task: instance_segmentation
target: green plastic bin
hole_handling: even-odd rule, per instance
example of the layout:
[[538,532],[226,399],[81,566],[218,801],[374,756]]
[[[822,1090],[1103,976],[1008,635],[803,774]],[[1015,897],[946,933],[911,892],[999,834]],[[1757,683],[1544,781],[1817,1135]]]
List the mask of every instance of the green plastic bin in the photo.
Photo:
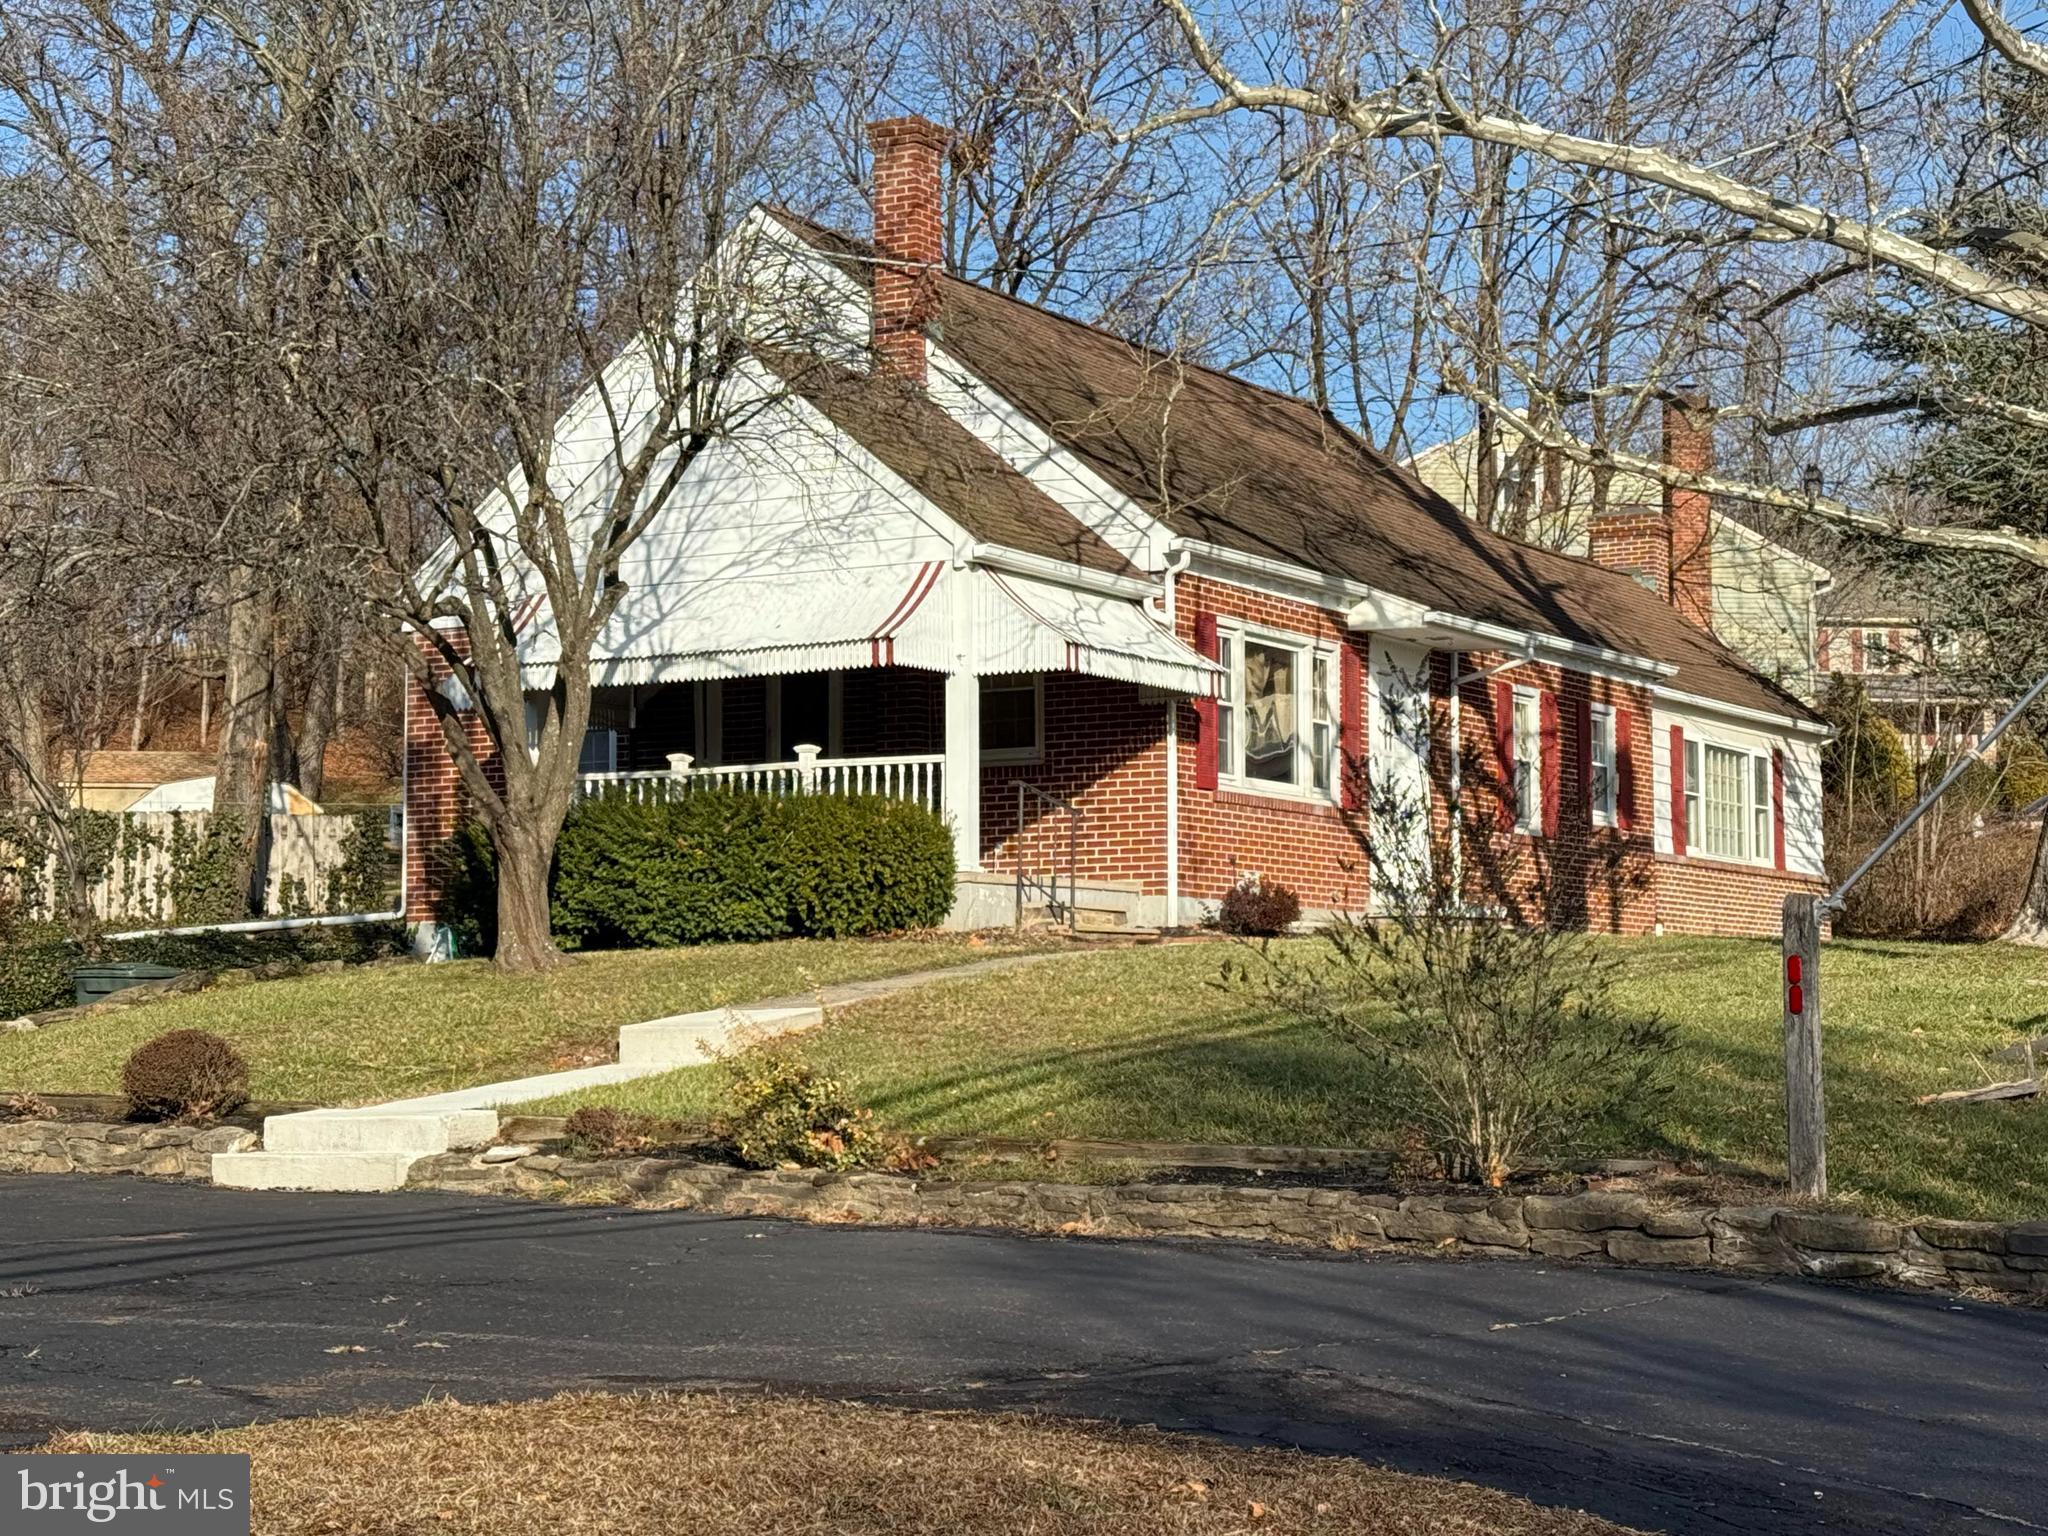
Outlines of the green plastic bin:
[[138,962],[126,962],[80,967],[72,972],[76,1004],[82,1006],[101,1001],[111,994],[148,982],[168,979],[181,973],[178,968]]

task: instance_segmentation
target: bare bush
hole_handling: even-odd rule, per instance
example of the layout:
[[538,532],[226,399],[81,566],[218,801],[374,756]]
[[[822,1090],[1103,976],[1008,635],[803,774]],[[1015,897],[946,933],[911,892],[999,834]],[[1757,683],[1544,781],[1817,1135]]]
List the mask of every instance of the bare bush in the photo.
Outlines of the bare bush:
[[133,1115],[143,1118],[192,1121],[217,1119],[242,1107],[249,1099],[249,1071],[245,1060],[230,1043],[208,1032],[188,1029],[169,1032],[145,1043],[129,1056],[123,1070],[123,1091]]

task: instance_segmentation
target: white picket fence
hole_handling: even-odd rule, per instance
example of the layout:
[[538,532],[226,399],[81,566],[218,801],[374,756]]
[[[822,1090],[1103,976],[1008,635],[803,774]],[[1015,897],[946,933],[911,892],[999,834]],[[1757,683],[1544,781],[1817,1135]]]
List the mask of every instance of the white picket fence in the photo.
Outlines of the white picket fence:
[[937,812],[943,812],[943,754],[827,759],[818,756],[815,748],[799,747],[797,762],[785,762],[700,766],[686,755],[676,754],[670,770],[583,774],[578,783],[580,798],[614,794],[640,800],[666,800],[699,787],[717,787],[782,796],[809,794],[843,796],[872,795],[911,802]]
[[[204,840],[210,812],[121,812],[113,849],[91,891],[92,910],[103,920],[163,926],[179,919],[174,898],[177,849],[195,847]],[[343,866],[352,819],[348,815],[270,814],[265,916],[324,914],[330,876]],[[23,915],[33,918],[57,917],[62,898],[63,876],[55,853],[46,855],[38,878],[24,880],[22,851],[0,846],[0,892],[12,906],[29,894],[33,903]]]

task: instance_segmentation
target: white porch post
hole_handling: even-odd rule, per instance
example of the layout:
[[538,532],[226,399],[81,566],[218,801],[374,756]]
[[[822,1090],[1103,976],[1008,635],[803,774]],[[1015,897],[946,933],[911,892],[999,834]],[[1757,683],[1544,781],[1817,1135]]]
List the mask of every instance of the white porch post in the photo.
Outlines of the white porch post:
[[974,586],[972,569],[958,564],[947,575],[954,663],[945,680],[943,796],[955,843],[957,870],[980,870],[981,775],[980,766],[980,682],[975,670]]

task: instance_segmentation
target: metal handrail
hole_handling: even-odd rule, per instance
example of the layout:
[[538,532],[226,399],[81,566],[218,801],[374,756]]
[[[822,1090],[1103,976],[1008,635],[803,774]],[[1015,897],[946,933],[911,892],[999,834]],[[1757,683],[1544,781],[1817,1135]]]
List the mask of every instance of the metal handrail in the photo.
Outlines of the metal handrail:
[[[1074,803],[1061,795],[1020,779],[1017,783],[1017,828],[1015,846],[1016,873],[1015,884],[1015,924],[1020,930],[1023,926],[1027,877],[1024,843],[1028,797],[1035,797],[1044,807],[1067,814],[1068,819],[1068,899],[1066,905],[1066,922],[1071,934],[1078,931],[1078,838],[1082,814]],[[1058,911],[1058,868],[1054,865],[1045,888],[1049,907]]]

